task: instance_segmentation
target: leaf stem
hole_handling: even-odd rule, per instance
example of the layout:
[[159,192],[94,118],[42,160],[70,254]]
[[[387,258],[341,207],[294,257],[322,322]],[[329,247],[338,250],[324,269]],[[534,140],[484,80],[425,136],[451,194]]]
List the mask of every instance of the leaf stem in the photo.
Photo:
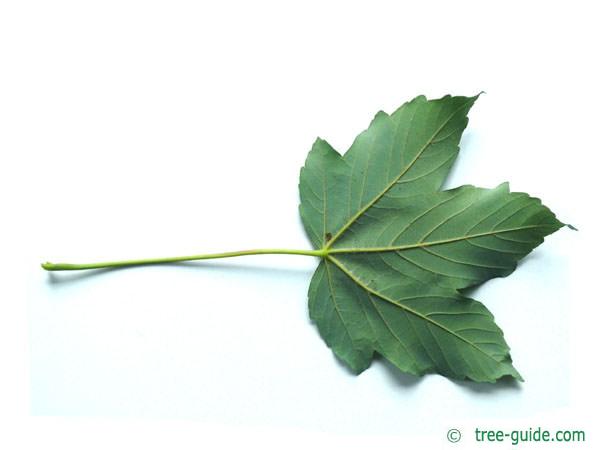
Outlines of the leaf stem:
[[159,258],[114,261],[94,263],[77,264],[65,263],[54,263],[48,262],[41,264],[42,268],[48,271],[85,270],[89,269],[112,268],[159,264],[189,261],[226,258],[251,255],[280,254],[299,255],[321,257],[326,256],[326,251],[322,249],[318,250],[277,249],[254,249],[252,250],[247,250],[219,253]]

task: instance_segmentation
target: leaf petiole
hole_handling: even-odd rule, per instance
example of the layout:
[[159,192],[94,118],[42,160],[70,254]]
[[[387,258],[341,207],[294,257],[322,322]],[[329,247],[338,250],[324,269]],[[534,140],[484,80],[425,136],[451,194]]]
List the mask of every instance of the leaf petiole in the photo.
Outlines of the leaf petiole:
[[115,261],[95,263],[76,264],[64,263],[54,263],[48,262],[41,264],[42,268],[48,271],[84,270],[91,269],[112,268],[138,266],[143,265],[160,264],[189,261],[215,259],[254,255],[275,254],[283,254],[322,257],[326,256],[327,252],[325,249],[313,250],[281,249],[255,249],[248,250],[208,254],[204,254],[174,257],[156,258]]

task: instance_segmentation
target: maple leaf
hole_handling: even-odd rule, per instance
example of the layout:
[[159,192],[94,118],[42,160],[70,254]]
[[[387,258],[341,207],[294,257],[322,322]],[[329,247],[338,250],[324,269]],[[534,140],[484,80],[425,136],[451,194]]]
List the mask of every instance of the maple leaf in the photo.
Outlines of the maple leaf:
[[458,154],[460,137],[468,122],[467,114],[478,97],[444,97],[433,101],[420,96],[402,106],[391,115],[379,111],[366,131],[359,135],[343,157],[324,140],[316,139],[300,175],[301,219],[315,250],[304,250],[271,248],[182,256],[79,264],[46,262],[41,267],[51,271],[111,268],[265,254],[287,254],[317,257],[321,259],[309,286],[309,312],[327,345],[355,372],[359,373],[369,366],[376,352],[402,370],[417,375],[435,372],[451,378],[493,382],[505,375],[522,380],[511,361],[508,347],[490,312],[480,303],[465,296],[462,291],[494,277],[506,276],[515,270],[518,261],[544,241],[544,237],[564,226],[539,200],[522,193],[511,193],[506,182],[493,190],[467,186],[445,191],[439,190]]
[[505,277],[515,269],[518,261],[544,241],[544,237],[564,226],[539,200],[522,193],[511,193],[506,183],[492,189],[465,186],[442,192],[440,188],[457,156],[460,137],[468,122],[467,114],[478,97],[444,97],[433,101],[420,96],[403,105],[392,114],[378,113],[367,130],[361,133],[343,157],[321,138],[315,142],[300,175],[301,219],[314,248],[323,250],[323,257],[312,279],[309,290],[309,312],[322,337],[335,354],[357,374],[369,366],[376,352],[403,371],[416,375],[435,372],[451,378],[491,382],[506,375],[522,380],[511,360],[508,346],[491,313],[480,303],[463,295],[461,291],[495,277]]

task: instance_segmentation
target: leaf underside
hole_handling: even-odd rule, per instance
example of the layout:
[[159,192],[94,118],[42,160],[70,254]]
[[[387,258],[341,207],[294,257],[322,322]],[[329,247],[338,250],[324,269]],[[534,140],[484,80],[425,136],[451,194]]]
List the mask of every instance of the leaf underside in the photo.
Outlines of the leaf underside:
[[544,241],[544,237],[564,226],[540,201],[525,194],[510,192],[506,183],[492,189],[464,186],[444,192],[440,189],[457,156],[460,137],[468,122],[467,114],[478,97],[444,97],[433,101],[420,95],[391,114],[379,112],[365,131],[360,134],[343,157],[325,141],[317,138],[300,174],[301,218],[313,247],[327,250],[311,281],[309,292],[309,312],[321,335],[333,352],[357,374],[366,369],[377,352],[403,371],[416,375],[438,373],[451,378],[493,383],[504,375],[522,380],[511,361],[508,346],[491,313],[480,303],[463,295],[461,290],[511,273],[519,260]]

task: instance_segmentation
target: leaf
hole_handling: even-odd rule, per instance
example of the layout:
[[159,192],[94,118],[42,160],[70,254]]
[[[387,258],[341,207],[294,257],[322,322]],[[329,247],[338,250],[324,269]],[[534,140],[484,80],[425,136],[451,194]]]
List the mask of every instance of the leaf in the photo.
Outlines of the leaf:
[[420,96],[402,106],[391,115],[379,111],[366,131],[359,135],[343,157],[324,140],[316,139],[300,175],[301,218],[313,246],[323,251],[323,257],[312,279],[309,291],[309,312],[322,337],[335,354],[357,374],[369,366],[375,353],[382,355],[402,371],[417,375],[438,373],[451,378],[490,382],[506,376],[522,379],[511,362],[508,346],[491,313],[480,303],[463,295],[462,290],[495,277],[505,277],[515,270],[518,261],[544,241],[544,237],[564,226],[539,200],[522,193],[511,193],[506,183],[492,189],[465,186],[445,191],[439,190],[457,156],[460,137],[468,122],[467,114],[478,97],[444,97],[433,101]]
[[544,237],[564,226],[539,200],[522,193],[511,193],[506,183],[492,189],[464,186],[444,192],[440,189],[457,156],[461,135],[468,123],[467,114],[478,97],[446,97],[432,101],[420,96],[402,106],[391,115],[379,111],[366,131],[359,135],[343,157],[325,141],[317,138],[300,173],[301,219],[315,250],[276,248],[267,248],[181,256],[74,264],[45,262],[41,266],[48,271],[65,271],[123,267],[270,254],[304,255],[321,259],[309,287],[309,312],[321,335],[333,352],[357,374],[366,369],[376,353],[382,355],[401,370],[413,374],[438,373],[451,378],[491,382],[505,376],[522,379],[512,364],[508,346],[491,313],[480,303],[466,296],[464,290],[493,278],[506,276],[516,269],[517,262],[543,242]]

